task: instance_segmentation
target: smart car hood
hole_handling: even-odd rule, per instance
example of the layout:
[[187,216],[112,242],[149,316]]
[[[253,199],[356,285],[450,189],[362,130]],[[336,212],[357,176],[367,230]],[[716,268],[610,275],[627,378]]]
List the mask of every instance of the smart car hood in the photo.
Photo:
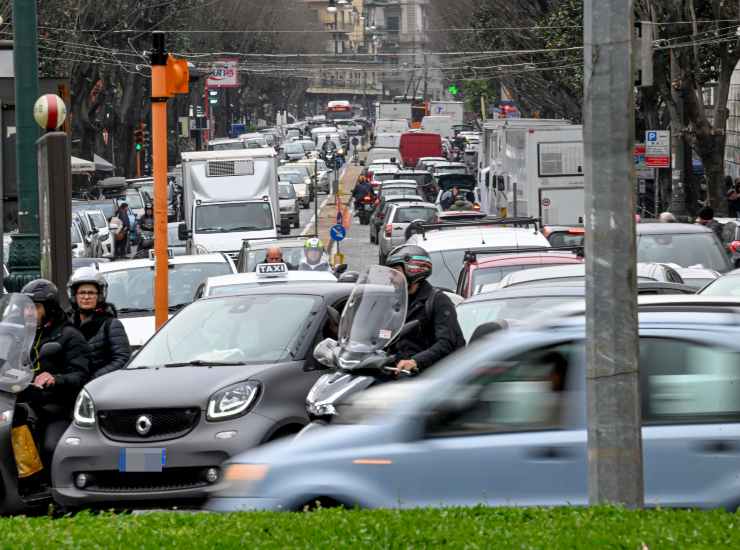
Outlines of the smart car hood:
[[255,364],[253,365],[206,367],[202,366],[138,369],[122,369],[94,380],[86,385],[86,389],[91,396],[97,409],[122,409],[144,407],[166,408],[198,405],[205,408],[209,397],[216,391],[230,385],[247,379],[258,380],[265,371],[277,366],[277,364]]

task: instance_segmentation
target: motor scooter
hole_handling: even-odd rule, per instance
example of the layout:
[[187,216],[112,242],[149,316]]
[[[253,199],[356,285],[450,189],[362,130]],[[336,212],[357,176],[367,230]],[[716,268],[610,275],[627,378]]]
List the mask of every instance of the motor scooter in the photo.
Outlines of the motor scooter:
[[384,266],[374,265],[361,274],[350,296],[339,321],[338,340],[327,338],[318,343],[314,350],[314,357],[318,363],[332,370],[318,379],[307,395],[307,412],[311,422],[298,434],[298,438],[331,424],[340,413],[342,406],[347,404],[350,397],[376,384],[396,380],[397,376],[393,368],[398,358],[388,350],[399,337],[418,328],[418,321],[405,323],[408,300],[406,278],[398,271]]
[[[0,298],[0,514],[4,515],[45,511],[48,504],[52,502],[50,492],[46,490],[25,489],[19,478],[19,472],[13,446],[12,432],[16,415],[22,412],[17,404],[18,394],[29,386],[33,379],[34,373],[30,358],[30,351],[33,344],[36,328],[35,305],[26,295],[14,293],[5,295]],[[61,352],[61,344],[54,342],[50,342],[41,347],[38,354],[39,360],[47,359]]]
[[375,206],[374,207],[375,197],[368,193],[359,200],[357,204],[357,214],[361,225],[367,225],[370,223],[370,219],[374,210]]

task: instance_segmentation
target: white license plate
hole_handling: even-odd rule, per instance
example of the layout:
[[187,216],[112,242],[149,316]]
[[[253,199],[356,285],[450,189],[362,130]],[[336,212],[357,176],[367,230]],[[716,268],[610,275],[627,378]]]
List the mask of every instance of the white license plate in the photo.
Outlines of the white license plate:
[[119,472],[161,472],[166,462],[166,449],[162,448],[121,448],[119,455]]

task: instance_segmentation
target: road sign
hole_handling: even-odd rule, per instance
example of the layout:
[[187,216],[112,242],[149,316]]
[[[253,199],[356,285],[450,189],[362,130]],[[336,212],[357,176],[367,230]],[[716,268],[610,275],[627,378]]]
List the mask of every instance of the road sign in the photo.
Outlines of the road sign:
[[338,242],[344,240],[346,236],[346,230],[342,224],[336,224],[330,228],[330,236],[332,240]]
[[645,153],[645,164],[647,167],[660,168],[666,168],[670,167],[670,131],[662,131],[650,130],[646,132]]
[[545,207],[549,207],[551,204],[551,200],[548,198],[546,197],[542,199],[542,206]]

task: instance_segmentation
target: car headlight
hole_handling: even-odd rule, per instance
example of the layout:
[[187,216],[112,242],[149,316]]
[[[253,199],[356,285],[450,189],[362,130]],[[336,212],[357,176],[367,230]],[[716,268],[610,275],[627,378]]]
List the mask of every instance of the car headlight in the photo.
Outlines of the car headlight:
[[210,253],[208,249],[204,246],[200,244],[199,243],[196,247],[195,252],[196,250],[196,254],[208,254]]
[[84,389],[82,389],[77,397],[74,408],[74,421],[76,425],[83,427],[88,427],[92,426],[96,423],[94,402],[88,392]]
[[212,421],[219,421],[234,418],[246,414],[256,400],[261,385],[255,381],[243,381],[219,390],[210,397],[207,409],[207,420]]

